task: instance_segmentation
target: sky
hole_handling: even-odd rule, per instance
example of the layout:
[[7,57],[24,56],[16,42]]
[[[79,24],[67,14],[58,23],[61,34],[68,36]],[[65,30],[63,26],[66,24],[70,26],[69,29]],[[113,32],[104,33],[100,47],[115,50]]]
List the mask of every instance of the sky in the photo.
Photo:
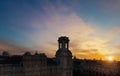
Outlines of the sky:
[[109,56],[113,56],[115,60],[120,60],[120,0],[0,0],[0,54],[4,51],[8,51],[11,55],[16,54],[23,54],[27,51],[31,52],[33,55],[36,51],[40,53],[45,53],[49,57],[54,57],[56,52],[58,49],[58,43],[57,41],[59,36],[65,36],[69,37],[70,41],[70,49],[72,52],[74,57],[75,56],[81,59],[104,59]]

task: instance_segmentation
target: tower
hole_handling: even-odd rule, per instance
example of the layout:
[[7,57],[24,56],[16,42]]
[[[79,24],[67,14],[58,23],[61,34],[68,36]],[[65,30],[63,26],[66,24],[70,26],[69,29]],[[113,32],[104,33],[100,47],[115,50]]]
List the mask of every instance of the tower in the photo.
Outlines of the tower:
[[72,62],[72,54],[70,50],[69,49],[69,41],[70,41],[68,37],[64,36],[62,36],[58,38],[58,49],[56,53],[56,58],[59,64],[59,67],[62,68],[61,76],[72,76],[72,65],[73,67]]

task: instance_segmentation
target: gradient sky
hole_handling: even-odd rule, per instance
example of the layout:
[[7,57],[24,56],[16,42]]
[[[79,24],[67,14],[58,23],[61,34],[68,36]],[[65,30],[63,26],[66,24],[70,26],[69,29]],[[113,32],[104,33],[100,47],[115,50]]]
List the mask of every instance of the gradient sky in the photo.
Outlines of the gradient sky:
[[29,52],[34,53],[37,51],[40,53],[45,53],[50,57],[54,57],[55,52],[58,48],[57,41],[58,37],[63,36],[68,36],[70,40],[70,49],[73,53],[73,56],[75,56],[79,58],[98,59],[105,59],[105,57],[109,56],[113,56],[116,60],[120,60],[120,0],[0,0],[0,53],[2,53],[2,51],[7,51],[11,53],[9,54],[22,54],[26,51],[31,51]]

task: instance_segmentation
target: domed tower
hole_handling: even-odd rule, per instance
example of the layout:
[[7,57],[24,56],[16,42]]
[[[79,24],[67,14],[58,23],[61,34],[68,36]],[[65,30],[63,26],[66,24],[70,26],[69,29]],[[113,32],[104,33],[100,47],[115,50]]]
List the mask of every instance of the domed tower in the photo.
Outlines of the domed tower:
[[64,36],[62,36],[58,38],[58,49],[56,53],[56,58],[59,64],[59,67],[65,69],[63,71],[65,72],[62,72],[62,76],[72,76],[72,54],[70,50],[69,49],[69,41],[70,41],[68,37]]

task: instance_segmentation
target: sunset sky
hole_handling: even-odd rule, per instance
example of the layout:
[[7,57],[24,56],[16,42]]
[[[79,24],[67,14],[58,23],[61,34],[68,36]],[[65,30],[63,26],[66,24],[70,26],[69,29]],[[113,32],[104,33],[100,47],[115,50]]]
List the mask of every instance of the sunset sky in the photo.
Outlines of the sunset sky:
[[70,49],[75,57],[85,59],[83,58],[94,59],[104,59],[109,56],[113,56],[115,60],[120,60],[120,0],[0,0],[0,53],[2,53],[2,51],[7,51],[11,53],[9,54],[22,54],[27,51],[31,51],[29,52],[34,53],[37,51],[40,53],[45,53],[49,57],[54,57],[55,53],[58,48],[58,44],[57,41],[58,37],[62,36],[66,36],[69,37],[70,41]]

